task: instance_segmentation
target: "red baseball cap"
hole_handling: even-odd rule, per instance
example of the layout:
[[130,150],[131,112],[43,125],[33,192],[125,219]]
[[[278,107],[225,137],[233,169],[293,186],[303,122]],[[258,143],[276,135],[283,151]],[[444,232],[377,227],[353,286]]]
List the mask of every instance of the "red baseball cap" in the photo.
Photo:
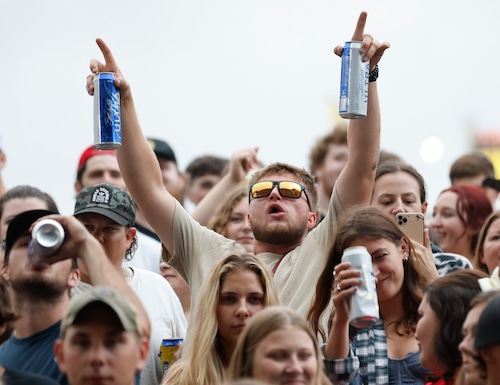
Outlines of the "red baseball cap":
[[80,170],[87,160],[97,155],[111,155],[116,156],[116,151],[114,150],[101,150],[97,149],[92,145],[91,145],[84,151],[80,157],[77,170]]

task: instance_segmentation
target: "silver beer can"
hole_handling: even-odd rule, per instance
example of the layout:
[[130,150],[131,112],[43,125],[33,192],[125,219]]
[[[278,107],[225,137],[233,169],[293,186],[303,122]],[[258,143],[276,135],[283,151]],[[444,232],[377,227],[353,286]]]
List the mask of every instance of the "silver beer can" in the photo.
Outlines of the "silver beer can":
[[369,72],[370,63],[362,61],[363,56],[360,52],[361,44],[360,40],[359,41],[346,42],[342,53],[340,89],[339,108],[339,114],[342,118],[349,119],[357,119],[366,117],[368,104],[368,94]]
[[351,268],[359,270],[361,273],[362,284],[351,298],[351,303],[349,317],[349,321],[351,325],[357,328],[363,328],[377,323],[379,319],[379,307],[375,281],[372,265],[372,259],[370,254],[364,246],[354,246],[344,250],[342,258],[342,262],[350,262]]
[[44,219],[37,223],[33,229],[31,235],[31,239],[28,248],[28,256],[32,264],[38,264],[40,257],[47,256],[55,253],[64,241],[65,233],[64,229],[60,223],[51,219]]

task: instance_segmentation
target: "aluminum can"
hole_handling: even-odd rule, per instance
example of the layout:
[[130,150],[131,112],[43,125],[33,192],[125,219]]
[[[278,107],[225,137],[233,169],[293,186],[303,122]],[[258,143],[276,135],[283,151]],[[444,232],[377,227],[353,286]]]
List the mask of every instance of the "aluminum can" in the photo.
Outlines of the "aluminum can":
[[95,75],[93,80],[94,90],[94,147],[98,149],[117,149],[121,144],[121,124],[120,101],[120,93],[114,84],[114,73],[100,73]]
[[31,239],[28,246],[28,257],[32,264],[39,264],[39,257],[48,256],[56,252],[63,242],[64,241],[65,233],[64,229],[60,223],[51,219],[44,219],[37,223],[33,229],[31,235]]
[[160,348],[160,354],[159,354],[161,365],[163,368],[163,373],[166,373],[171,365],[176,361],[176,354],[180,347],[180,345],[183,341],[183,339],[163,339]]
[[350,262],[351,268],[360,270],[363,282],[356,292],[351,298],[351,304],[349,316],[349,321],[351,325],[357,328],[363,328],[375,324],[379,321],[379,307],[371,256],[365,247],[359,246],[354,246],[344,250],[342,258],[342,262]]
[[342,118],[349,119],[357,119],[366,117],[367,113],[368,99],[369,67],[371,63],[362,61],[363,56],[360,52],[361,44],[360,40],[359,41],[346,42],[343,50],[341,66],[340,96],[339,101],[339,114]]

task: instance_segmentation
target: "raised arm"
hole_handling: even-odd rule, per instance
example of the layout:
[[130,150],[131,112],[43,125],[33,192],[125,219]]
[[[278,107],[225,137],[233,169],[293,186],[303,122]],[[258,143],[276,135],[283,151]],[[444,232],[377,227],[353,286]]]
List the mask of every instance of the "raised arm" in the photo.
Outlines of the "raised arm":
[[[150,321],[144,308],[142,303],[116,268],[112,265],[99,241],[91,234],[79,220],[72,216],[51,215],[45,218],[51,218],[61,223],[65,230],[65,239],[60,249],[54,254],[50,256],[40,258],[40,262],[51,263],[70,258],[74,258],[84,263],[87,267],[89,275],[94,286],[107,286],[111,287],[123,295],[133,304],[137,311],[142,335],[149,339],[151,330]],[[32,225],[32,229],[35,226],[36,222]]]
[[259,147],[249,148],[237,151],[232,156],[229,165],[229,171],[207,194],[198,204],[192,214],[193,218],[203,225],[206,226],[222,201],[229,196],[233,191],[244,183],[246,175],[258,164],[257,154]]
[[120,90],[122,137],[122,145],[117,151],[117,156],[120,168],[128,190],[148,222],[162,240],[169,252],[173,254],[173,220],[176,201],[165,188],[162,182],[161,173],[156,156],[148,143],[141,130],[136,113],[130,87],[128,83],[123,76],[109,48],[101,38],[96,40],[106,62],[102,63],[95,59],[90,62],[90,69],[92,74],[87,77],[87,91],[93,96],[94,90],[92,81],[95,74],[102,72],[116,72],[115,86]]
[[[373,186],[380,145],[380,130],[381,126],[379,102],[376,81],[369,83],[368,92],[368,109],[366,118],[351,120],[348,129],[348,160],[336,183],[336,187],[341,203],[345,209],[358,204],[369,204]],[[364,33],[367,16],[367,12],[362,12],[359,17],[355,31],[352,37],[352,41],[362,41],[361,50],[364,55],[364,61],[370,61],[370,72],[374,69],[386,50],[390,46],[388,42],[380,43],[370,35]],[[333,50],[338,56],[342,55],[343,47],[338,46]]]

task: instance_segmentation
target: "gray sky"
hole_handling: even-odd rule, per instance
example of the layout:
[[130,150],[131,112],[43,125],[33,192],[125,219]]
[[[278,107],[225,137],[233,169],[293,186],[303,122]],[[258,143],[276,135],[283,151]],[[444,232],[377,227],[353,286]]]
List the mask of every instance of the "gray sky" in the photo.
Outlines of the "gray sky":
[[[471,129],[488,130],[499,127],[498,109],[500,82],[497,72],[498,56],[496,27],[500,4],[492,1],[436,0],[405,1],[387,0],[368,1],[278,0],[143,0],[85,1],[51,0],[0,1],[0,39],[2,84],[0,88],[0,133],[8,161],[3,172],[7,185],[32,184],[51,194],[65,214],[71,214],[74,197],[73,186],[78,158],[85,147],[93,142],[92,98],[86,93],[85,84],[90,58],[102,59],[94,38],[101,37],[109,44],[133,90],[140,121],[145,134],[166,139],[175,150],[182,169],[196,156],[209,153],[229,157],[233,151],[249,146],[260,146],[260,157],[264,162],[283,161],[307,168],[309,150],[316,139],[330,129],[335,119],[339,89],[340,61],[332,52],[334,46],[341,45],[350,38],[360,11],[368,11],[366,32],[392,44],[380,64],[379,90],[382,113],[382,148],[397,153],[417,168],[425,177],[430,193],[429,201],[432,208],[438,193],[448,185],[448,168],[454,159],[471,148]],[[420,145],[428,136],[438,136],[444,143],[444,154],[435,164],[426,164],[420,157]]]

